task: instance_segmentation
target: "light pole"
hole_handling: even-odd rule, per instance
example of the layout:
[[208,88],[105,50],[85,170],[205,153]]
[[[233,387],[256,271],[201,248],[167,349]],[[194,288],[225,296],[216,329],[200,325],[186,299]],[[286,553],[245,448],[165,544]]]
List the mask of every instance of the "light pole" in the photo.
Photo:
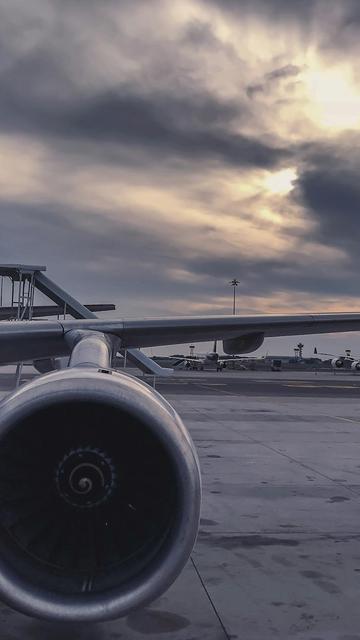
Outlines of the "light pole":
[[297,345],[297,347],[299,351],[299,357],[301,360],[303,356],[303,352],[304,344],[300,342]]
[[235,315],[236,309],[236,288],[240,282],[240,281],[235,278],[231,281],[229,281],[229,283],[233,288],[233,315]]

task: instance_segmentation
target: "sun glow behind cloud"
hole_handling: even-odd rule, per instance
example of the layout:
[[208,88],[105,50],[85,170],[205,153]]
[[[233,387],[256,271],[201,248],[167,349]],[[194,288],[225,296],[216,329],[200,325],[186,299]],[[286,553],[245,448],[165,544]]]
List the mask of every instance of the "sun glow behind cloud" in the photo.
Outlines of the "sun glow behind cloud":
[[339,67],[329,68],[311,68],[306,71],[303,78],[304,86],[306,92],[310,103],[310,107],[319,126],[335,130],[358,128],[360,124],[360,90],[355,86],[350,68],[344,65]]
[[294,186],[294,182],[297,178],[297,172],[295,167],[289,167],[276,172],[271,173],[266,177],[264,182],[265,186],[270,192],[275,194],[286,195],[292,190]]

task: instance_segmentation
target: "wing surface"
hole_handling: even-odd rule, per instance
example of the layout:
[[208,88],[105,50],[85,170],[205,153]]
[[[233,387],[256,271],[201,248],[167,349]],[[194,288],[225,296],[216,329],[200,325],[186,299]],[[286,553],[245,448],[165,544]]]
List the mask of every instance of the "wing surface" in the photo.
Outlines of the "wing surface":
[[360,313],[337,313],[331,314],[233,316],[184,317],[154,318],[119,320],[87,319],[57,321],[44,321],[0,322],[0,362],[13,362],[27,359],[69,354],[69,349],[65,334],[74,329],[79,329],[109,333],[121,339],[121,348],[136,348],[215,340],[227,340],[259,334],[265,337],[360,331]]

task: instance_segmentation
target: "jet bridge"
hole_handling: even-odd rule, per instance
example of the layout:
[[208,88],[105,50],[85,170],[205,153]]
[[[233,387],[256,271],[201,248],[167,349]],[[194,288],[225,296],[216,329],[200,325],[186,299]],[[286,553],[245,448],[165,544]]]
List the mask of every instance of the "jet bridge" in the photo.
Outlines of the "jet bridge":
[[[0,307],[3,307],[4,293],[4,281],[9,278],[10,284],[10,295],[11,303],[10,308],[14,310],[12,316],[14,320],[32,319],[34,312],[34,302],[35,290],[39,291],[53,301],[66,316],[67,313],[76,319],[97,318],[96,314],[87,307],[79,302],[66,291],[45,275],[46,266],[15,264],[0,264]],[[170,375],[173,370],[161,367],[138,349],[121,350],[126,362],[127,359],[145,373],[155,376],[163,376]],[[21,365],[18,366],[17,377],[21,376]]]

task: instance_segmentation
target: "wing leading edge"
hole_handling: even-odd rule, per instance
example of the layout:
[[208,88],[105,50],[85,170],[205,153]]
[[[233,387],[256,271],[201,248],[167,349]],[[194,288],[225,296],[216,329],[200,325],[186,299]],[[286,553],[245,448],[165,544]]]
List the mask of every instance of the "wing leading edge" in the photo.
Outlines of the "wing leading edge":
[[0,322],[0,362],[15,362],[21,360],[67,355],[70,350],[66,337],[67,333],[74,329],[97,331],[114,335],[120,338],[122,348],[136,348],[205,341],[218,339],[230,341],[257,334],[264,337],[277,336],[360,331],[360,313],[337,313],[331,314],[281,315],[185,317],[174,317],[158,319],[120,320],[86,319],[58,321]]

